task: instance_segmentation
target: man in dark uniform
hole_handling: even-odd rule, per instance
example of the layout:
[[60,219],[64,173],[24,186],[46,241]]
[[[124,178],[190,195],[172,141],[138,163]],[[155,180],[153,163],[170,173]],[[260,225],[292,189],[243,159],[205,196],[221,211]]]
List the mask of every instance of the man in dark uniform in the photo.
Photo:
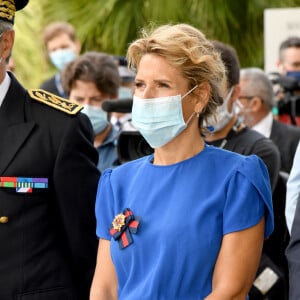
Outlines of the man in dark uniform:
[[13,23],[15,11],[24,7],[29,0],[0,0],[0,175],[0,293],[0,299],[7,300],[20,299],[25,300],[67,300],[84,300],[89,298],[89,291],[96,259],[97,241],[95,234],[94,202],[100,173],[96,168],[98,156],[93,146],[93,136],[91,124],[86,116],[80,113],[80,106],[41,90],[26,91],[11,73],[6,72],[6,63],[13,48],[14,36]]

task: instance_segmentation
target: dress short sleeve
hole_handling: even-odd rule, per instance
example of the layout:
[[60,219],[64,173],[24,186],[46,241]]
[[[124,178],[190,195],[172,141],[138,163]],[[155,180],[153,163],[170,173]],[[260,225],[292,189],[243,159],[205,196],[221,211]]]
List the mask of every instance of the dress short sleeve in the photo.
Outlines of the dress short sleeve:
[[261,159],[254,155],[246,156],[242,162],[237,166],[236,170],[230,179],[227,192],[223,215],[223,233],[225,234],[246,229],[258,224],[262,217],[265,216],[265,230],[264,234],[265,238],[271,235],[274,228],[274,220],[272,202],[272,195],[269,177],[267,169],[265,165]]
[[113,194],[110,181],[110,178],[112,171],[111,169],[106,169],[102,174],[98,184],[98,188],[97,192],[95,208],[96,219],[97,223],[96,228],[96,233],[99,238],[110,240],[111,238],[109,231],[111,223],[114,217],[114,213],[113,208],[114,203]]

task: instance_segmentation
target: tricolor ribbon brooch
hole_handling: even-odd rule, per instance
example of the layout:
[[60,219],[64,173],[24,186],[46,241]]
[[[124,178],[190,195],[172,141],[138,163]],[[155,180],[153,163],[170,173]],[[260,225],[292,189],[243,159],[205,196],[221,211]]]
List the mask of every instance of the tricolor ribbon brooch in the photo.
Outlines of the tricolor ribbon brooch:
[[140,222],[140,218],[136,216],[134,216],[131,210],[127,208],[123,211],[123,212],[115,216],[110,229],[110,234],[114,239],[115,240],[119,242],[119,246],[121,250],[122,249],[130,245],[133,241],[131,234],[133,233],[137,233],[137,230]]

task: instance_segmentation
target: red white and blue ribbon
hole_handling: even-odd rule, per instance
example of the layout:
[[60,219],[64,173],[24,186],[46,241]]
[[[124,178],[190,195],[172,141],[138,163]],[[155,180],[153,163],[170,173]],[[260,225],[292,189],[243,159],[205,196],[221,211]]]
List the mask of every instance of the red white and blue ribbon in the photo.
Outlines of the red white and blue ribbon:
[[133,241],[131,234],[133,233],[136,234],[140,222],[140,218],[136,216],[133,215],[132,211],[128,208],[127,207],[124,211],[116,216],[115,217],[112,223],[110,230],[110,234],[114,239],[115,240],[119,242],[119,246],[121,250],[122,249],[130,245]]
[[48,178],[38,178],[18,177],[11,177],[4,176],[0,177],[0,187],[9,188],[13,188],[19,193],[32,193],[34,189],[44,189],[48,188]]

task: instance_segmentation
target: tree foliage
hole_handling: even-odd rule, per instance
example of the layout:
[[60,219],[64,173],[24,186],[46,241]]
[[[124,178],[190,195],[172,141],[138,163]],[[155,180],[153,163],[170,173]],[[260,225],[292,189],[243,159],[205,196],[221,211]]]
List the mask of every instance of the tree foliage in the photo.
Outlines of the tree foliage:
[[54,71],[45,56],[41,39],[41,33],[44,27],[50,22],[60,20],[68,21],[75,26],[79,38],[83,45],[83,51],[92,50],[100,51],[118,55],[125,55],[128,44],[136,38],[143,27],[168,23],[188,23],[200,29],[210,39],[216,39],[232,45],[237,49],[242,66],[254,66],[263,67],[263,13],[265,8],[280,7],[295,7],[300,6],[300,0],[175,0],[63,0],[30,0],[29,4],[22,12],[17,12],[16,21],[16,43],[13,55],[16,61],[17,75],[27,87],[37,86]]

